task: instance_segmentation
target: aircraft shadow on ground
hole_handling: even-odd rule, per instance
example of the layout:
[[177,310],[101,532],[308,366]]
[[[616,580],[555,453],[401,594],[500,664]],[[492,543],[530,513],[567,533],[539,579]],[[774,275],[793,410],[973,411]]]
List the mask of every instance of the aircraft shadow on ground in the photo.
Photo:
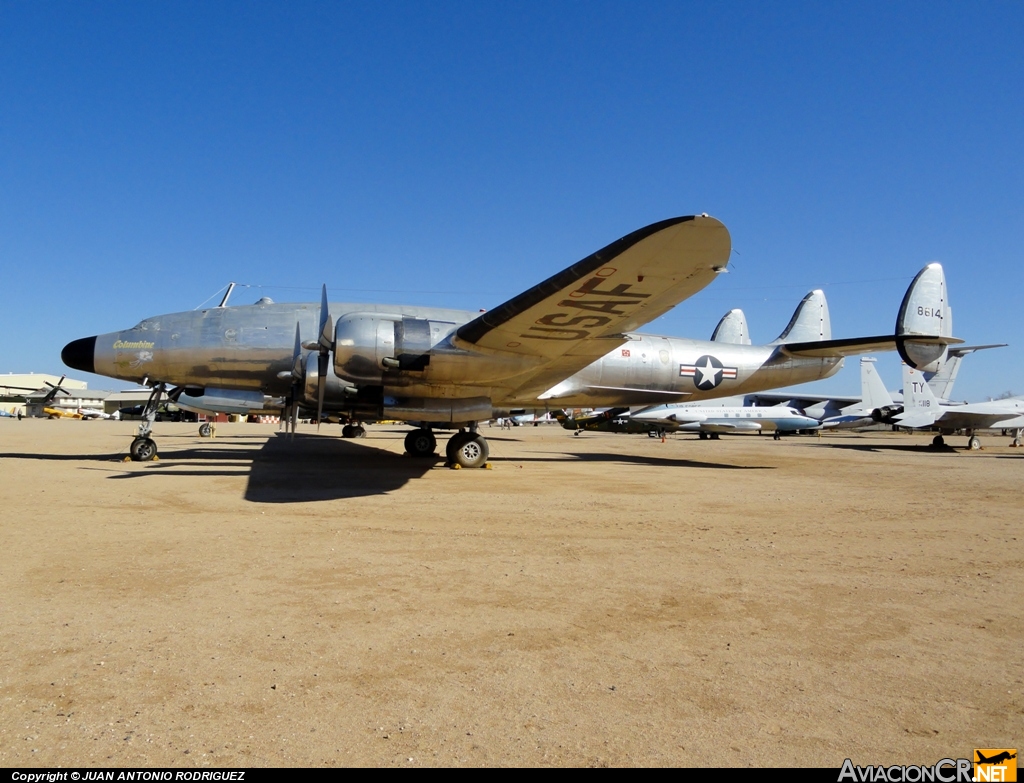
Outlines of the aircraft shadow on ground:
[[245,496],[246,500],[263,503],[285,503],[319,501],[382,494],[401,488],[410,480],[421,477],[438,463],[440,459],[417,459],[374,447],[365,442],[349,441],[331,437],[280,435],[270,439],[254,457]]
[[[262,448],[222,447],[215,445],[176,449],[164,439],[157,440],[164,446],[157,461],[146,463],[131,463],[132,469],[109,476],[112,481],[159,477],[166,479],[219,476],[232,477],[249,476],[244,496],[246,500],[258,503],[286,503],[322,501],[383,494],[400,488],[412,479],[420,477],[441,462],[440,458],[416,459],[374,447],[365,442],[299,434],[293,438],[284,434],[277,434],[267,439]],[[113,462],[121,462],[124,454],[72,455],[10,453],[0,454],[0,458]]]
[[954,454],[965,449],[952,447],[948,445],[939,447],[932,446],[928,444],[880,444],[830,443],[828,448],[880,453],[887,452],[946,454]]
[[650,466],[681,468],[696,468],[730,470],[774,470],[775,466],[748,466],[680,459],[610,453],[574,453],[563,452],[547,456],[515,457],[491,457],[489,461],[514,463],[521,462],[568,462],[572,461],[589,462],[610,462]]

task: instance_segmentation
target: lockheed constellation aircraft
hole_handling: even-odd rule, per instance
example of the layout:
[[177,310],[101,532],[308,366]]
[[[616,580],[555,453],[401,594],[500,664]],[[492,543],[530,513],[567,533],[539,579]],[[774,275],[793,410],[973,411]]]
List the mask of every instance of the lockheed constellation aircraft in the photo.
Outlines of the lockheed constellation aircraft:
[[[417,425],[404,441],[408,454],[430,457],[436,446],[434,428],[458,428],[445,448],[449,463],[463,467],[484,466],[490,451],[477,423],[514,412],[554,410],[573,406],[638,405],[731,395],[819,379],[837,372],[845,355],[896,349],[914,366],[927,367],[955,340],[944,330],[945,284],[941,268],[933,264],[919,274],[903,302],[895,334],[861,339],[831,341],[827,307],[820,291],[808,295],[783,337],[768,346],[728,345],[637,334],[635,330],[701,290],[726,269],[731,251],[730,233],[718,219],[702,215],[670,218],[635,231],[487,312],[369,304],[329,304],[325,285],[320,304],[277,304],[264,300],[248,306],[225,306],[147,318],[131,329],[76,340],[65,346],[61,357],[69,367],[153,386],[152,412],[163,396],[249,394],[253,392],[280,398],[294,425],[298,408],[346,414],[352,421],[403,420]],[[157,454],[148,415],[131,446],[132,458],[145,462]]]

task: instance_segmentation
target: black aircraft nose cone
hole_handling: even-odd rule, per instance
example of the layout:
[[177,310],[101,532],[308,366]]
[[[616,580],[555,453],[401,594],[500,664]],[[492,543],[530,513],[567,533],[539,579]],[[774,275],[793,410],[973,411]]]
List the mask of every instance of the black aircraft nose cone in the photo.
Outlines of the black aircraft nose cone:
[[72,341],[63,348],[61,355],[63,363],[70,368],[90,373],[94,373],[94,354],[97,337],[93,336]]

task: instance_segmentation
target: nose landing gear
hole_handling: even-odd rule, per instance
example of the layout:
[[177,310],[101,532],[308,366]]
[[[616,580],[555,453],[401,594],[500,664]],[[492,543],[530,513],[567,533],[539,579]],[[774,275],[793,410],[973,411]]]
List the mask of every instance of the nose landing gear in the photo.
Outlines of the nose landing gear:
[[130,453],[132,461],[143,462],[153,460],[156,456],[158,450],[155,441],[148,437],[139,436],[134,439],[130,447]]
[[171,399],[176,399],[181,390],[167,394],[165,383],[159,383],[154,386],[143,412],[137,435],[130,447],[129,452],[132,461],[142,462],[151,461],[157,457],[158,449],[156,443],[150,436],[152,425],[155,420],[158,407],[162,399],[166,395]]

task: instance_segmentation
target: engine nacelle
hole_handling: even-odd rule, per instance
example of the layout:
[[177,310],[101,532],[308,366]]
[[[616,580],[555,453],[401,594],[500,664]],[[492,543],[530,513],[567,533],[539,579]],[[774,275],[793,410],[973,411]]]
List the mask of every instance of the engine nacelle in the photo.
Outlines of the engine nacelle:
[[[338,377],[329,364],[324,382],[324,397],[329,409],[336,407],[337,403],[350,400],[356,394],[356,388],[350,383]],[[302,393],[305,403],[314,408],[318,399],[318,355],[312,352],[306,355]]]
[[879,408],[873,409],[871,413],[871,419],[876,422],[881,423],[892,423],[893,417],[903,412],[903,406],[897,405],[885,406]]
[[388,384],[387,377],[396,385],[401,385],[401,381],[394,380],[403,373],[424,373],[430,364],[432,347],[442,341],[454,327],[453,323],[404,316],[373,313],[351,313],[339,318],[335,331],[334,367],[339,377],[357,384]]
[[385,360],[395,358],[395,325],[402,319],[390,318],[373,313],[351,313],[339,318],[335,331],[334,364],[335,372],[339,377],[357,384],[381,384],[386,367]]

